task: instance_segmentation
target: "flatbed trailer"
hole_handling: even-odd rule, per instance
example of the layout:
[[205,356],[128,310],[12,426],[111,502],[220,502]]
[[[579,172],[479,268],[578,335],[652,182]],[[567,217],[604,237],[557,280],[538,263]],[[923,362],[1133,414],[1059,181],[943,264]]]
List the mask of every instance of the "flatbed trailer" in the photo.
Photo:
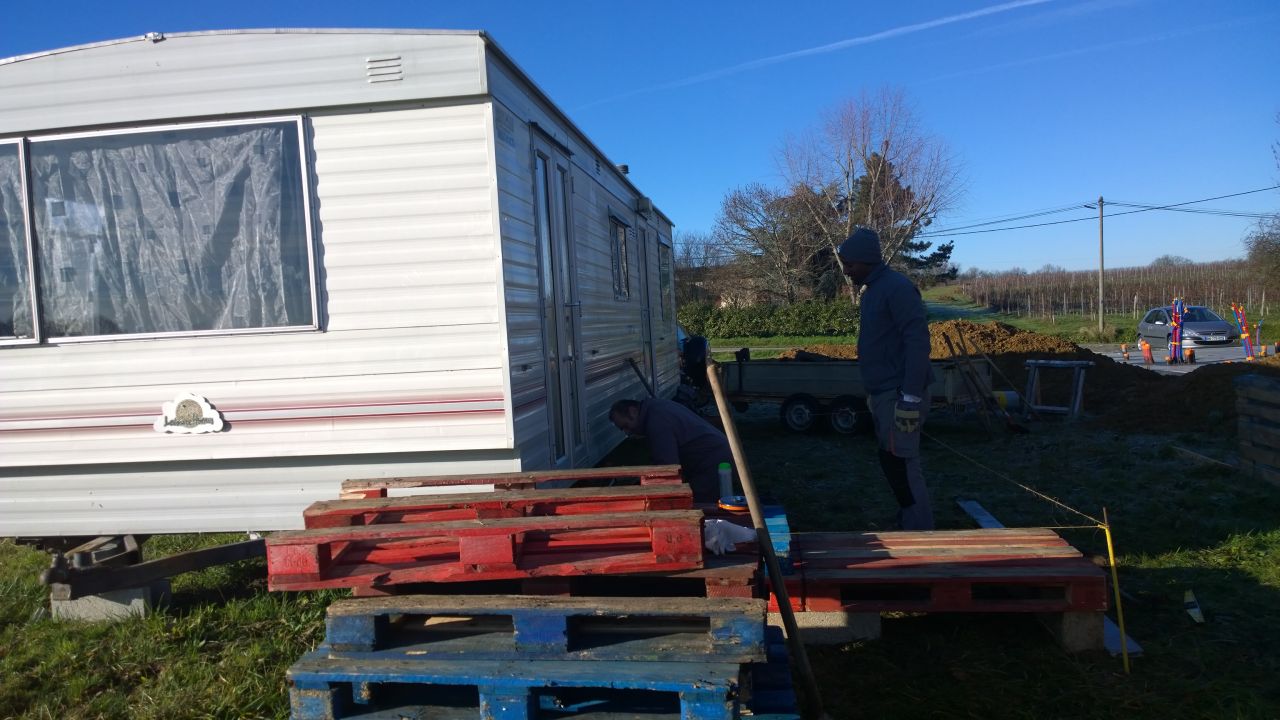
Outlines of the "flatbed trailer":
[[[781,403],[781,421],[792,431],[804,432],[815,428],[824,417],[833,430],[845,435],[871,431],[871,419],[866,404],[866,394],[857,360],[748,360],[723,363],[723,384],[728,400],[740,409],[752,402]],[[934,381],[928,389],[932,405],[963,406],[981,402],[954,361],[950,360],[933,360]],[[990,368],[984,363],[970,363],[982,388],[991,388]]]

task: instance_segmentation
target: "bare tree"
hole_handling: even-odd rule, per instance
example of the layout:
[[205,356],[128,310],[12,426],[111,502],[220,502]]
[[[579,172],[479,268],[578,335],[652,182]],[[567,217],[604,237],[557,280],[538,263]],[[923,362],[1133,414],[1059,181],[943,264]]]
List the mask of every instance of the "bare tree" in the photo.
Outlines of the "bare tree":
[[812,192],[797,195],[806,199],[812,219],[820,227],[826,243],[833,249],[858,225],[872,226],[881,236],[883,261],[894,262],[925,227],[940,213],[953,206],[961,190],[957,170],[945,143],[923,130],[903,91],[888,88],[841,103],[825,113],[819,125],[804,135],[786,142],[780,160],[783,174],[791,185],[808,187]]
[[712,302],[716,297],[714,288],[717,271],[723,263],[723,257],[709,234],[700,232],[678,232],[675,239],[675,281],[676,301],[678,306],[694,303]]
[[759,184],[753,184],[730,192],[724,199],[714,232],[716,242],[741,271],[753,298],[776,302],[790,303],[811,297],[814,283],[815,255],[825,247],[825,238],[802,201]]

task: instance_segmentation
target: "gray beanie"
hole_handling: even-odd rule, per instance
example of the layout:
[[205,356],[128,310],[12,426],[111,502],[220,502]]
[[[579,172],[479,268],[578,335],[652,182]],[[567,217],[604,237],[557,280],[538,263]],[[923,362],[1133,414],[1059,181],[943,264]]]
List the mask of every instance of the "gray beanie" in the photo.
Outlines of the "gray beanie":
[[865,226],[858,226],[838,248],[837,253],[843,262],[859,262],[874,265],[882,262],[879,237],[875,231]]

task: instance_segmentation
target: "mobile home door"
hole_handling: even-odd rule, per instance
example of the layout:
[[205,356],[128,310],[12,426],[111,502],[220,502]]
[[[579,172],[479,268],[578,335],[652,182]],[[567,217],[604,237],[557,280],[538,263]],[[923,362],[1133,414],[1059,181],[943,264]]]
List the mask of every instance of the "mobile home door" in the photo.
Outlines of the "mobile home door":
[[572,237],[572,198],[570,165],[565,154],[545,139],[535,134],[534,147],[534,165],[543,339],[551,460],[556,467],[573,467],[584,441],[580,363],[578,359],[580,305],[576,283]]

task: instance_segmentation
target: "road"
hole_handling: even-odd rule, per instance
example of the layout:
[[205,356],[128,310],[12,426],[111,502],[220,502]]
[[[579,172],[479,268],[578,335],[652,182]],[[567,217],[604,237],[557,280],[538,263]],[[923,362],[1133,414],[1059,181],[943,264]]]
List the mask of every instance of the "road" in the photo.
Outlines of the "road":
[[[1163,374],[1184,374],[1204,365],[1225,362],[1238,362],[1244,360],[1244,352],[1238,341],[1227,345],[1190,345],[1195,350],[1196,364],[1187,364],[1167,365],[1162,361],[1166,354],[1165,349],[1152,346],[1153,355],[1159,362],[1149,366],[1144,365],[1141,352],[1136,345],[1130,344],[1129,360],[1127,364],[1142,366]],[[1106,345],[1086,345],[1082,346],[1094,352],[1108,357],[1118,362],[1124,362],[1118,343]]]

